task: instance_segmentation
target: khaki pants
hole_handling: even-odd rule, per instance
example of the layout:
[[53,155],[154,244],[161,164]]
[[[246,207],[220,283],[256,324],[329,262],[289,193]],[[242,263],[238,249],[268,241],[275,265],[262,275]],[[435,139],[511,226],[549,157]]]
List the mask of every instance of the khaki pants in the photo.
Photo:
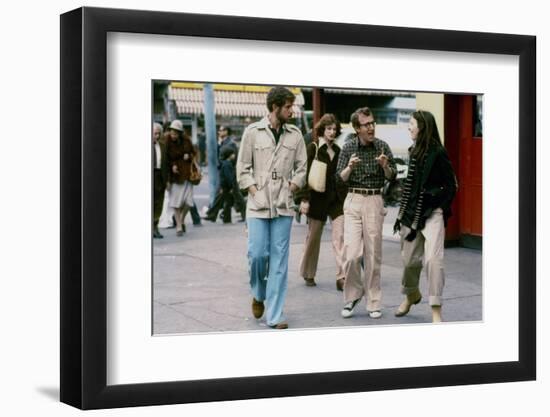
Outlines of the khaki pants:
[[443,256],[444,258],[444,242],[445,230],[442,210],[438,207],[427,220],[424,229],[418,233],[414,241],[410,242],[404,239],[410,231],[408,227],[402,226],[400,231],[401,243],[401,252],[404,268],[402,279],[402,294],[410,294],[418,290],[419,280],[423,264],[422,260],[423,258],[428,280],[428,284],[429,306],[440,306],[442,302],[441,298],[445,281]]
[[[300,272],[302,277],[307,278],[315,278],[317,270],[321,239],[324,222],[314,219],[308,218],[308,233],[306,239],[304,251],[300,266]],[[332,245],[337,268],[336,279],[345,278],[344,269],[344,216],[340,216],[332,220]]]
[[[378,195],[368,196],[349,192],[344,203],[344,272],[346,276],[344,287],[344,299],[346,303],[365,297],[367,301],[367,311],[381,310],[381,293],[380,278],[382,243],[382,234],[384,218],[387,211],[384,207],[382,196]],[[361,280],[361,262],[364,258],[364,276]]]

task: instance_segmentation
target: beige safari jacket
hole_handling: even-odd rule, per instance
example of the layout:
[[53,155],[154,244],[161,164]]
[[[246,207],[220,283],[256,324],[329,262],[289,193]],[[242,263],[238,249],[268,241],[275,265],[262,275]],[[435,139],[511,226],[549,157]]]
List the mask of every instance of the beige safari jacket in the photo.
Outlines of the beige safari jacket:
[[258,190],[253,197],[250,193],[247,200],[247,217],[260,218],[272,218],[280,216],[293,216],[295,206],[290,188],[290,181],[300,188],[305,185],[307,168],[307,156],[305,144],[302,134],[296,126],[288,124],[283,125],[283,131],[277,145],[270,129],[268,117],[265,117],[259,121],[250,125],[246,128],[242,138],[237,161],[237,179],[239,186],[243,190],[255,185]]

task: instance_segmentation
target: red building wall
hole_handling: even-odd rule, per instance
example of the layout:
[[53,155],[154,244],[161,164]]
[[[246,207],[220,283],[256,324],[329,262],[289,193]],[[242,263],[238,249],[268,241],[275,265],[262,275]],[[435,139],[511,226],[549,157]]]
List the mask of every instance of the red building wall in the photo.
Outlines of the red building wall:
[[476,246],[481,245],[482,231],[482,148],[483,138],[474,136],[474,104],[475,96],[469,95],[454,95],[446,94],[445,99],[445,145],[456,173],[459,186],[458,192],[453,205],[453,216],[448,223],[446,239],[450,241],[457,241],[466,246]]

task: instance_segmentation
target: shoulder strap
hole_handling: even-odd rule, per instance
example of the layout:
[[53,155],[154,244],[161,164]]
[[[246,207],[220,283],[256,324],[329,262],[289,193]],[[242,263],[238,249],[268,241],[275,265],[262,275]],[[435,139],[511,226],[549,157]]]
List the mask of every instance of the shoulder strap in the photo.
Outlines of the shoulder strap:
[[312,143],[315,147],[316,149],[314,159],[317,160],[318,158],[318,152],[319,148],[317,143],[313,141],[312,142]]

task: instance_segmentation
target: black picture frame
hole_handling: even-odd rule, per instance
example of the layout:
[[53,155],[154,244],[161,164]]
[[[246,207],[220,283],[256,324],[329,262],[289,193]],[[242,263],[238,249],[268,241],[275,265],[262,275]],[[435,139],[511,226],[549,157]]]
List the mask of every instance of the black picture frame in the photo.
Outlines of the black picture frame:
[[[90,409],[292,396],[534,380],[536,375],[536,38],[532,36],[288,20],[163,12],[92,8],[84,7],[61,15],[61,306],[60,310],[61,328],[61,401],[82,409]],[[512,55],[519,57],[519,240],[519,329],[519,361],[508,362],[265,376],[107,386],[107,179],[106,104],[107,92],[106,49],[108,32],[119,32],[293,42]]]

